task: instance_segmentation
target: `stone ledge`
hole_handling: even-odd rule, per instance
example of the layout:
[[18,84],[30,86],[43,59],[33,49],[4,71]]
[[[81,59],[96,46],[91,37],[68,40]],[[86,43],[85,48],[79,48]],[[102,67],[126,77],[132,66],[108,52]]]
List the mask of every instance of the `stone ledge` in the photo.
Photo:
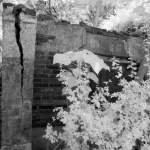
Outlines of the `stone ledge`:
[[26,143],[28,144],[23,144],[12,146],[4,146],[0,149],[3,150],[30,150],[32,146],[32,144],[30,143]]

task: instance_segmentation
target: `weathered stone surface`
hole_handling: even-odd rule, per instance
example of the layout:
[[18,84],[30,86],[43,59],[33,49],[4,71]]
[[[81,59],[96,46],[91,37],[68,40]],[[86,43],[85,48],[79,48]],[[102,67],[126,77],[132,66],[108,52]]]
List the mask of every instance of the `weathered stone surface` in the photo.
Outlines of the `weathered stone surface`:
[[31,143],[26,143],[28,144],[23,144],[12,146],[5,146],[0,149],[2,150],[27,150],[31,149]]
[[2,146],[11,146],[17,144],[24,144],[30,142],[31,142],[31,127],[32,123],[31,125],[32,116],[27,116],[27,117],[20,114],[20,117],[19,115],[14,117],[15,116],[11,117],[12,116],[3,118],[2,123],[3,127],[2,125]]
[[144,54],[143,44],[143,40],[141,38],[135,37],[129,37],[125,43],[124,44],[126,48],[127,46],[126,50],[127,54],[128,52],[130,56],[133,60],[139,61],[143,58]]
[[[17,7],[18,5],[23,5],[24,7],[28,8],[28,9],[33,10],[35,8],[36,1],[33,1],[33,0],[9,0],[9,1],[8,0],[3,0],[3,3],[7,4],[7,6],[16,5]],[[35,11],[34,11],[35,12]],[[35,14],[35,13],[34,14]]]
[[[46,53],[46,51],[61,52],[70,51],[74,51],[81,47],[85,48],[97,54],[107,55],[106,56],[110,55],[121,57],[129,57],[133,54],[132,58],[135,60],[139,59],[139,54],[143,51],[141,47],[143,40],[139,38],[135,37],[126,36],[126,35],[112,31],[107,32],[106,30],[102,29],[95,28],[80,24],[80,26],[61,23],[55,23],[51,20],[47,21],[43,21],[39,21],[37,27],[37,35],[42,34],[46,36],[54,36],[55,38],[56,39],[51,39],[46,41],[46,39],[43,41],[42,39],[41,42],[42,44],[38,45],[37,47]],[[130,53],[129,52],[130,49],[132,49]],[[39,42],[40,40],[38,40],[38,44]],[[140,46],[136,45],[139,44]]]
[[24,84],[22,94],[24,98],[32,98],[33,94],[33,88],[32,81],[33,83],[33,78],[34,66],[33,68],[34,64],[34,59],[32,58],[33,59],[28,59],[28,61],[24,61],[24,72],[23,77],[24,75],[23,80],[23,86]]
[[63,25],[57,24],[57,25],[52,21],[43,21],[45,22],[39,21],[37,25],[37,35],[38,33],[52,36],[55,36],[55,39],[49,39],[48,42],[42,44],[42,46],[40,46],[40,49],[45,52],[62,52],[71,51],[75,51],[81,47],[85,44],[86,37],[85,36],[85,30],[83,27],[75,25]]
[[124,42],[122,41],[123,40],[118,38],[105,36],[99,34],[95,34],[87,33],[86,36],[86,45],[84,47],[97,54],[108,55],[113,55],[123,57],[128,57],[128,55],[125,50],[124,47]]
[[[16,5],[4,4],[3,19],[3,39],[2,43],[3,47],[3,54],[2,77],[3,80],[2,85],[3,90],[2,95],[2,141],[1,139],[2,150],[31,150],[31,141],[32,119],[32,106],[33,88],[32,83],[33,79],[34,63],[35,49],[36,25],[36,21],[35,10],[31,10],[30,8],[23,5]],[[26,12],[26,14],[23,13]]]
[[37,25],[37,38],[35,58],[34,83],[34,96],[33,105],[38,107],[42,106],[48,106],[67,105],[61,101],[60,102],[60,98],[54,99],[53,96],[61,95],[62,90],[62,86],[58,82],[56,76],[59,72],[59,68],[52,65],[53,61],[53,57],[55,53],[62,52],[71,51],[75,51],[81,48],[87,49],[97,54],[107,56],[111,56],[125,57],[125,58],[129,57],[128,50],[129,47],[128,42],[128,37],[124,35],[116,33],[115,31],[107,32],[106,30],[90,27],[88,27],[83,24],[79,26],[77,25],[71,25],[67,22],[56,22],[52,21],[50,17],[41,15]]

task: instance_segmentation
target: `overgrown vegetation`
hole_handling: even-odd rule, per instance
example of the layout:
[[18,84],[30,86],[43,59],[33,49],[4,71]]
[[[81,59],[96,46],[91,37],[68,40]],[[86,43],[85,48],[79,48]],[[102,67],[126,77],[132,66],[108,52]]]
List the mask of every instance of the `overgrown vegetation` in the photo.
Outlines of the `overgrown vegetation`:
[[[63,20],[68,21],[73,24],[78,24],[82,21],[88,25],[92,26],[109,30],[113,30],[125,33],[126,34],[140,37],[144,40],[144,44],[147,39],[149,30],[150,18],[149,19],[150,11],[149,7],[150,5],[150,0],[123,0],[91,0],[93,1],[87,0],[58,0],[39,0],[37,6],[37,12],[40,13],[46,13],[52,16],[52,18],[56,21]],[[146,58],[147,52],[144,51],[142,56],[139,56],[141,65],[137,75],[139,78],[138,82],[142,82],[141,81],[145,75],[147,69],[145,66],[146,62],[147,64]],[[140,50],[143,51],[143,49]]]
[[[97,27],[104,28],[108,30],[111,30],[124,31],[129,27],[133,26],[134,25],[137,27],[142,24],[142,25],[150,21],[149,18],[150,9],[149,8],[150,4],[150,0],[97,0],[48,0],[38,0],[37,8],[39,12],[37,13],[46,13],[56,17],[56,18],[60,20],[60,19],[68,21],[72,23],[76,23],[77,25],[81,20],[89,25],[93,26],[94,24],[95,17],[97,17],[98,22]],[[97,7],[99,10],[97,15]]]
[[[61,108],[56,108],[55,111],[58,111],[57,118],[65,125],[63,128],[64,133],[57,133],[57,131],[53,131],[52,127],[49,123],[46,130],[46,134],[44,137],[49,140],[53,143],[58,141],[58,139],[65,141],[66,145],[65,150],[86,150],[90,149],[95,150],[132,150],[138,143],[138,148],[142,150],[150,150],[150,115],[149,117],[150,109],[150,78],[144,81],[140,84],[134,80],[129,82],[122,78],[121,69],[117,63],[118,62],[114,59],[113,65],[113,69],[118,70],[117,78],[120,78],[120,84],[123,88],[121,92],[117,92],[112,94],[109,93],[109,88],[106,82],[106,86],[102,88],[97,87],[95,92],[91,98],[89,97],[89,93],[91,89],[89,85],[89,79],[91,79],[96,83],[98,83],[97,75],[102,68],[109,69],[107,65],[100,59],[92,53],[86,50],[74,53],[70,52],[63,54],[56,54],[54,57],[54,63],[61,63],[61,71],[57,79],[67,86],[63,89],[63,93],[67,95],[67,98],[70,103],[69,107],[69,111],[65,111]],[[114,103],[107,102],[106,96],[117,97],[117,101]],[[133,65],[131,63],[130,67],[133,68],[132,76],[136,75]],[[89,65],[93,68],[94,72],[89,72]],[[69,65],[73,63],[77,67],[70,67]],[[68,66],[67,69],[63,70],[63,66]],[[147,76],[150,76],[149,72]]]
[[[88,51],[55,55],[54,63],[61,63],[61,72],[58,76],[60,81],[67,86],[63,89],[63,93],[67,95],[67,98],[70,103],[69,110],[67,112],[60,108],[54,109],[59,111],[56,119],[59,119],[65,126],[63,129],[64,133],[57,133],[57,131],[53,131],[52,127],[49,123],[47,127],[45,138],[49,140],[53,143],[60,139],[66,143],[66,150],[86,150],[90,149],[101,150],[131,150],[137,148],[141,150],[150,150],[150,85],[149,60],[150,54],[149,45],[150,41],[149,9],[150,0],[142,0],[138,1],[134,0],[130,1],[115,0],[111,1],[104,1],[96,0],[91,3],[88,1],[67,1],[63,0],[59,2],[55,0],[45,4],[49,8],[51,15],[55,13],[55,18],[64,20],[78,24],[81,20],[92,27],[94,24],[94,18],[96,17],[98,2],[102,4],[99,11],[98,23],[97,27],[108,29],[106,30],[126,31],[129,35],[133,35],[135,33],[143,39],[144,54],[141,58],[141,65],[137,74],[134,70],[136,69],[131,63],[130,67],[133,69],[131,76],[136,80],[128,81],[122,77],[121,68],[114,59],[114,68],[119,72],[117,76],[120,80],[119,85],[122,86],[122,91],[110,94],[108,84],[103,88],[98,87],[92,97],[89,94],[91,90],[89,83],[89,79],[91,79],[96,83],[98,83],[97,73],[103,68],[108,69],[102,60],[100,62],[97,58],[97,63],[93,64],[93,60],[95,60],[95,55]],[[107,102],[107,97],[116,97],[117,101],[114,103]],[[71,63],[75,64],[76,68],[71,68],[67,65]],[[94,72],[89,72],[89,64],[93,68]],[[144,81],[142,80],[146,73],[147,79]],[[64,70],[64,65],[68,66],[67,70]],[[96,65],[100,67],[98,70],[95,70]],[[104,8],[108,8],[106,12]]]

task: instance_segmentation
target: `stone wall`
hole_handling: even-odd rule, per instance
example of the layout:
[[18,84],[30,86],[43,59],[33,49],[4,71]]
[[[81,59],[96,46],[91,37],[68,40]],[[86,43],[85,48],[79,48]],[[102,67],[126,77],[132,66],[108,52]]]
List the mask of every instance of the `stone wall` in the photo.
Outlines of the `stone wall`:
[[38,21],[37,28],[37,42],[35,56],[35,60],[34,81],[34,101],[33,105],[40,105],[38,106],[45,104],[46,106],[51,105],[49,106],[61,105],[65,104],[66,106],[66,100],[65,96],[62,96],[61,91],[62,87],[61,83],[57,81],[56,76],[59,72],[59,67],[55,65],[56,66],[52,65],[53,59],[53,55],[58,52],[63,52],[72,50],[73,51],[77,50],[77,49],[83,45],[83,41],[85,36],[83,35],[85,31],[83,27],[77,26],[67,25],[69,26],[60,25],[56,25],[51,21]]
[[[71,25],[65,22],[64,23],[60,22],[53,22],[49,16],[44,16],[40,15],[38,18],[37,29],[37,34],[35,58],[34,82],[34,91],[33,106],[37,106],[37,109],[43,106],[52,106],[52,108],[59,105],[66,105],[66,100],[65,96],[62,96],[61,91],[62,87],[61,83],[57,81],[56,76],[59,72],[59,67],[56,65],[52,65],[53,59],[53,55],[56,53],[61,53],[69,51],[76,51],[85,48],[93,52],[103,58],[107,62],[109,61],[108,57],[112,57],[114,56],[125,59],[129,57],[128,49],[133,47],[132,53],[135,52],[134,57],[135,60],[139,60],[139,51],[137,51],[141,49],[141,44],[142,40],[136,37],[130,37],[124,34],[113,32],[107,32],[106,30],[85,26],[84,24],[76,25]],[[135,44],[140,43],[140,46]]]
[[1,150],[31,150],[31,146],[32,120],[32,111],[33,81],[34,62],[35,50],[36,25],[36,15],[35,10],[30,9],[23,5],[15,5],[12,3],[3,3],[2,29],[3,33],[2,46],[3,51],[2,52],[2,95],[1,110],[2,116],[2,124],[1,131],[2,129],[1,140]]
[[[113,56],[117,56],[121,60],[121,64],[124,69],[124,76],[128,76],[129,72],[126,66],[127,66],[126,60],[129,56],[128,52],[128,48],[134,48],[132,52],[134,52],[134,59],[138,60],[139,56],[138,51],[134,51],[136,49],[140,50],[140,46],[135,46],[136,44],[141,42],[135,42],[140,39],[136,37],[130,37],[126,35],[120,33],[112,32],[108,32],[105,30],[89,27],[83,24],[79,25],[71,25],[65,22],[63,23],[53,22],[49,16],[40,16],[37,23],[36,46],[34,68],[33,93],[33,112],[32,145],[32,150],[42,150],[53,149],[57,144],[55,146],[47,142],[47,140],[43,139],[42,136],[45,132],[45,128],[48,123],[52,122],[52,116],[55,116],[52,109],[56,106],[62,106],[66,109],[67,105],[66,97],[62,95],[62,84],[57,80],[56,76],[59,72],[59,65],[52,65],[54,53],[61,53],[69,51],[76,51],[80,49],[86,48],[104,59],[107,64],[111,67],[111,62],[109,58]],[[113,82],[109,84],[111,91],[109,92],[114,92],[122,89],[118,86],[118,80],[114,77],[116,72],[103,70],[99,75],[100,85],[104,86],[103,82],[111,79]],[[53,124],[55,128],[60,129],[60,122],[55,121]],[[91,81],[91,85],[94,90],[94,85]],[[115,99],[111,99],[111,101],[115,101]]]

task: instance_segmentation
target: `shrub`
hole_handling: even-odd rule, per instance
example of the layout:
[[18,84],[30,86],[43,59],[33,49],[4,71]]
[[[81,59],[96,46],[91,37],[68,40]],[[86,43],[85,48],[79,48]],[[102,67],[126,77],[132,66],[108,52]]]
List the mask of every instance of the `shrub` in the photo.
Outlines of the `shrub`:
[[[97,150],[132,150],[136,143],[138,138],[140,142],[141,150],[150,150],[150,134],[149,130],[150,126],[150,119],[149,115],[150,111],[150,79],[145,81],[140,84],[138,82],[134,81],[127,82],[125,79],[120,79],[120,84],[123,88],[121,92],[117,92],[111,95],[109,92],[109,89],[107,85],[103,88],[98,87],[92,97],[88,97],[91,90],[89,86],[89,79],[91,79],[96,83],[98,83],[97,75],[102,68],[109,69],[109,68],[104,62],[91,52],[84,50],[77,53],[70,52],[63,54],[56,54],[54,57],[54,63],[59,63],[61,66],[61,71],[58,76],[58,80],[65,84],[65,88],[63,88],[63,93],[67,95],[67,98],[70,103],[68,112],[63,110],[63,108],[57,108],[53,111],[58,111],[57,118],[65,125],[63,128],[63,133],[57,133],[57,131],[53,131],[52,127],[49,123],[46,130],[46,134],[44,137],[49,140],[53,143],[58,141],[59,138],[67,144],[66,149],[73,150],[86,150],[90,149]],[[114,103],[107,102],[106,96],[117,97],[118,100]],[[118,66],[114,60],[114,66],[116,65],[115,69],[119,69],[117,77],[120,78],[121,74],[121,70]],[[89,65],[93,68],[94,72],[90,72]]]

